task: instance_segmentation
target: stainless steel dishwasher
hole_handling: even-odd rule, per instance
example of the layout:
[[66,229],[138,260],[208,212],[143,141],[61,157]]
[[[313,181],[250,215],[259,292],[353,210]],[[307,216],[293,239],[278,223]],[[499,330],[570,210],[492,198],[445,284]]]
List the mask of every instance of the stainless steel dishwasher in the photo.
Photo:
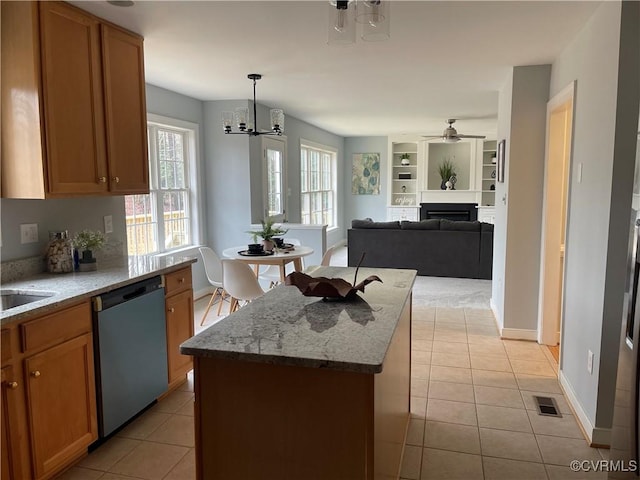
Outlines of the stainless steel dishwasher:
[[94,344],[96,355],[96,374],[99,435],[105,437],[111,434],[167,391],[168,383],[165,306],[162,279],[158,276],[117,289],[94,298]]

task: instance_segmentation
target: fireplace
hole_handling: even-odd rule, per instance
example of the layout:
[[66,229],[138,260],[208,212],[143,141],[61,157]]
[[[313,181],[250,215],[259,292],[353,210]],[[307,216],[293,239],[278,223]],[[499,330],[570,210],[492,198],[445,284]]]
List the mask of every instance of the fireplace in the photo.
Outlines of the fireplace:
[[477,203],[420,203],[420,220],[431,219],[446,219],[456,221],[462,220],[471,221],[477,221]]

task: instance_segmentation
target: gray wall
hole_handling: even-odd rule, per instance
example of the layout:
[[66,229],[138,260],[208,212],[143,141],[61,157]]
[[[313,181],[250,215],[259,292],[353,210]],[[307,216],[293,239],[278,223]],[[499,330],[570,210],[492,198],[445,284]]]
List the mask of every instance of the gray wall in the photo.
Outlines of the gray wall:
[[506,167],[508,174],[508,211],[506,230],[506,270],[505,274],[503,328],[536,331],[538,319],[538,297],[542,220],[542,208],[545,147],[546,111],[549,89],[550,65],[515,67],[513,73],[512,104],[510,134],[506,144],[508,152]]
[[[147,84],[146,89],[147,112],[194,123],[199,126],[199,155],[197,168],[199,175],[198,191],[202,194],[205,190],[204,177],[204,160],[205,156],[204,147],[203,123],[204,119],[203,108],[203,102],[153,85]],[[192,271],[194,294],[198,297],[211,287],[206,278],[198,248],[194,248],[180,252],[179,256],[198,256],[198,262],[192,264]],[[196,245],[206,244],[206,231],[207,219],[205,202],[201,201],[199,223],[201,228],[200,237],[193,240]]]
[[[124,197],[120,196],[112,197],[95,197],[41,200],[11,199],[4,199],[0,200],[1,216],[2,246],[0,252],[2,261],[15,260],[44,254],[49,240],[48,231],[68,230],[71,235],[80,230],[87,229],[104,231],[104,224],[103,217],[110,214],[113,218],[113,233],[107,234],[108,243],[114,246],[121,254],[125,254],[126,242],[126,230],[124,214]],[[39,242],[26,244],[20,244],[20,224],[33,223],[38,224]]]
[[[389,186],[388,175],[388,137],[382,136],[380,137],[349,137],[345,139],[345,161],[343,173],[345,179],[344,194],[347,201],[345,205],[344,216],[347,229],[349,228],[353,219],[371,218],[377,221],[386,221],[386,209],[388,202],[388,190]],[[351,185],[352,171],[352,155],[358,153],[380,153],[380,195],[357,195],[352,193]]]
[[[572,158],[569,194],[565,266],[565,284],[562,333],[562,356],[561,373],[569,384],[585,413],[596,428],[608,429],[611,425],[618,345],[622,311],[634,161],[638,113],[638,69],[639,45],[637,2],[604,2],[583,29],[553,64],[550,88],[551,97],[576,79],[576,91]],[[636,10],[629,22],[623,23],[623,35],[627,37],[625,48],[620,49],[621,8]],[[595,354],[593,374],[589,374],[586,367],[588,349]],[[582,164],[582,182],[577,181],[578,164]]]

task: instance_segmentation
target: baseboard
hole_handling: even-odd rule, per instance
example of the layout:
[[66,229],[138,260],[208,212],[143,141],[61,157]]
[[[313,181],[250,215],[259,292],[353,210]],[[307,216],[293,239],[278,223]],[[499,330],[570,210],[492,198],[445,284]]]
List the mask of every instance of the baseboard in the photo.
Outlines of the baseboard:
[[498,319],[499,317],[498,310],[493,300],[493,296],[490,299],[490,308],[492,311],[494,315],[494,319],[497,327],[500,332],[501,329],[501,325],[500,327]]
[[609,447],[611,439],[611,429],[605,428],[594,427],[590,421],[586,413],[583,409],[571,385],[566,378],[562,370],[559,373],[559,383],[577,420],[580,427],[587,438],[587,440],[591,446],[604,447]]
[[505,328],[500,329],[500,334],[503,339],[524,340],[533,341],[537,341],[537,330],[523,329]]
[[194,301],[211,294],[214,292],[215,288],[212,286],[208,287],[206,287],[197,291],[194,291]]

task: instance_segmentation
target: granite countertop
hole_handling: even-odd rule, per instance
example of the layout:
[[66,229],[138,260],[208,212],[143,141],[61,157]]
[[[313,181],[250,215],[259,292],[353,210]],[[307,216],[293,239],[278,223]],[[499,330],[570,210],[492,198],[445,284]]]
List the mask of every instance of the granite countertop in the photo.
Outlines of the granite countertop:
[[[296,287],[280,285],[181,345],[181,353],[202,357],[215,357],[284,365],[291,365],[315,368],[327,368],[362,373],[379,373],[401,313],[410,296],[416,274],[415,270],[360,268],[358,275],[360,280],[374,274],[380,277],[384,283],[374,282],[366,286],[365,293],[358,293],[358,299],[346,301],[324,301],[319,297],[304,297]],[[353,281],[355,268],[335,267],[320,267],[312,272],[312,276],[339,277]]]
[[173,257],[132,256],[98,263],[98,271],[88,272],[78,272],[63,274],[56,274],[44,273],[27,277],[19,280],[3,283],[0,287],[4,290],[21,293],[28,293],[47,292],[54,294],[40,300],[6,310],[0,312],[0,325],[4,326],[15,321],[21,320],[36,314],[44,314],[50,311],[140,280],[173,271],[187,266],[197,261],[197,257]]

